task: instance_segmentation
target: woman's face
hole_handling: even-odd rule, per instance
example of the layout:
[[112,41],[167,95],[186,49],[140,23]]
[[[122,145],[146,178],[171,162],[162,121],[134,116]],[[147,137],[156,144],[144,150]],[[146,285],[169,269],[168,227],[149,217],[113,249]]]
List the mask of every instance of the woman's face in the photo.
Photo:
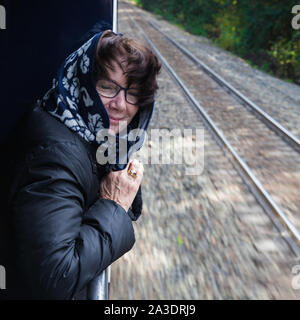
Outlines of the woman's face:
[[[125,99],[125,91],[121,90],[116,96],[112,98],[108,98],[100,95],[99,90],[99,81],[96,82],[96,88],[108,115],[110,123],[109,132],[114,135],[126,127],[131,121],[136,114],[138,110],[138,106],[128,103]],[[112,66],[113,66],[115,70],[107,69],[108,73],[108,79],[125,88],[127,88],[127,79],[117,62],[112,62]]]

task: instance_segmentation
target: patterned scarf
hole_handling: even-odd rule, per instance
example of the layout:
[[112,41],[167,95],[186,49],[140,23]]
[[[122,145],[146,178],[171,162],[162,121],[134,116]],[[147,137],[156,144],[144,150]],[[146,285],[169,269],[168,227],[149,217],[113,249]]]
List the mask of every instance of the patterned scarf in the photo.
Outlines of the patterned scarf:
[[[103,129],[106,133],[109,126],[109,118],[104,106],[97,92],[93,75],[96,51],[97,46],[101,33],[97,33],[77,50],[67,57],[58,72],[57,77],[53,79],[53,86],[45,95],[41,101],[41,106],[53,116],[59,119],[62,123],[82,137],[87,142],[99,147],[103,147],[106,141],[98,141],[97,136]],[[125,168],[131,154],[141,148],[144,142],[145,134],[152,116],[154,104],[150,107],[140,109],[134,118],[125,130],[109,141],[115,141],[115,143],[109,144],[109,148],[115,148],[117,156],[116,163],[105,164],[107,170],[121,170]],[[126,154],[119,152],[119,146],[121,142],[127,143],[127,150]],[[131,136],[132,129],[139,129]]]

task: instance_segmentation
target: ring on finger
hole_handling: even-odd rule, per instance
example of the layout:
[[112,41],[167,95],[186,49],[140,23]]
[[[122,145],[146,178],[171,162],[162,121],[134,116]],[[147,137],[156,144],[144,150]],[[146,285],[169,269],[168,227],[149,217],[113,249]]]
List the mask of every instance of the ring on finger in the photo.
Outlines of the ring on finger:
[[138,177],[137,176],[137,171],[134,169],[129,169],[128,172],[128,174],[134,178]]

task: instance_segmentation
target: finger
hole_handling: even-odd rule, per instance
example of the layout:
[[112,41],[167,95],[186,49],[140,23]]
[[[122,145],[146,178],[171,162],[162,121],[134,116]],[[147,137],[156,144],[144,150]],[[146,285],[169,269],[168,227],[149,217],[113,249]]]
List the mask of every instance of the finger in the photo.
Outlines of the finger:
[[130,170],[137,170],[139,166],[137,162],[133,160],[130,160],[126,169],[127,169],[127,172],[130,172]]
[[117,171],[120,175],[125,176],[127,176],[129,171],[130,170],[132,165],[131,166],[131,161],[129,161],[126,166],[123,170]]
[[139,177],[137,176],[140,176],[139,171],[132,166],[131,167],[128,171],[127,173],[130,178],[135,180]]
[[143,175],[143,170],[140,168],[136,168],[133,166],[132,165],[131,169],[128,170],[128,175],[130,180],[133,182],[133,181],[139,184],[141,182]]
[[[137,159],[133,159],[131,163],[131,169],[133,166],[135,170],[142,171],[144,170],[143,164],[138,160]],[[129,169],[130,171],[130,168]]]
[[127,171],[131,168],[132,164],[132,163],[131,159],[127,164],[126,169]]
[[141,166],[143,164],[137,159],[132,159],[131,162],[132,164],[137,166]]

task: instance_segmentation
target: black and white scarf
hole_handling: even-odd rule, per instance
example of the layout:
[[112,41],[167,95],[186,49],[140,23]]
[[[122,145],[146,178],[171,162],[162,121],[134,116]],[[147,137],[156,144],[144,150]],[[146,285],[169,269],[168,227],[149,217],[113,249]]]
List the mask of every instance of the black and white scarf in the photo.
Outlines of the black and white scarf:
[[[56,76],[53,80],[53,85],[40,102],[42,107],[53,116],[59,119],[65,125],[77,134],[81,136],[86,142],[99,146],[103,145],[104,141],[97,140],[97,134],[103,130],[107,131],[110,125],[108,115],[102,102],[97,92],[93,74],[97,44],[102,33],[101,32],[96,34],[70,55],[69,55],[60,68]],[[121,170],[125,168],[131,154],[141,148],[145,139],[145,134],[152,116],[154,104],[151,107],[140,109],[126,130],[116,136],[116,144],[109,147],[116,147],[117,155],[116,163],[106,164],[110,170]],[[127,143],[127,154],[119,154],[118,147],[122,139]],[[131,129],[140,129],[135,131],[134,138],[129,138]]]

